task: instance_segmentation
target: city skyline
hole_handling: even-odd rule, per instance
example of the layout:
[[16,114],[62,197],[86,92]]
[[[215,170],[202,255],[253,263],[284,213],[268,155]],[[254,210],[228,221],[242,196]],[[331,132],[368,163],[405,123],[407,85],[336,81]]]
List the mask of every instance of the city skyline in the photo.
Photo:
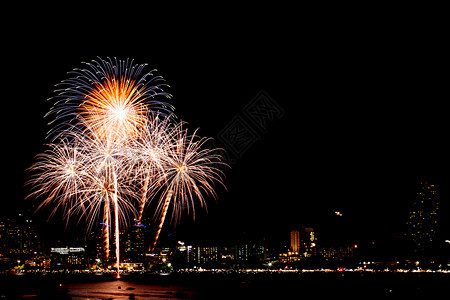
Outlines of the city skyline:
[[[330,243],[321,237],[321,232],[313,228],[302,226],[285,233],[279,244],[270,239],[247,236],[236,237],[231,240],[181,240],[175,235],[169,232],[152,251],[148,251],[148,245],[154,241],[154,231],[146,219],[120,231],[122,267],[131,271],[161,271],[168,268],[177,270],[202,268],[239,270],[243,268],[270,269],[286,269],[311,268],[320,269],[327,268],[366,269],[368,264],[373,264],[368,269],[417,270],[419,259],[421,269],[448,269],[448,260],[449,240],[442,240],[432,234],[438,227],[431,228],[420,227],[419,238],[411,237],[411,226],[405,233],[402,244],[397,243],[390,246],[389,251],[378,247],[378,241],[369,247],[358,241],[343,240],[337,243]],[[9,270],[23,270],[27,272],[52,272],[60,270],[74,271],[79,270],[92,271],[110,268],[115,258],[113,252],[109,257],[105,257],[103,249],[102,224],[95,225],[89,235],[63,240],[43,240],[39,229],[35,227],[31,218],[21,213],[13,218],[0,218],[0,267],[5,273]],[[414,224],[425,224],[430,216],[424,216],[414,216],[413,220]],[[434,186],[433,184],[420,182],[418,196],[420,200],[422,191]],[[393,249],[401,244],[401,250]],[[431,235],[433,242],[427,240]],[[340,217],[340,212],[335,214]],[[424,240],[427,244],[421,244]]]
[[[220,229],[216,233],[225,238],[232,238],[232,236],[247,234],[257,236],[268,236],[279,235],[280,231],[288,231],[299,226],[311,226],[319,229],[323,228],[323,234],[333,240],[332,236],[336,235],[348,240],[360,240],[366,242],[376,239],[387,240],[391,239],[394,235],[404,235],[408,231],[409,215],[410,208],[417,196],[416,191],[417,179],[424,176],[418,176],[414,181],[414,185],[408,193],[410,196],[409,202],[404,203],[403,207],[396,209],[402,213],[396,220],[391,222],[388,227],[383,230],[363,231],[359,232],[351,226],[356,226],[355,219],[362,218],[366,216],[364,211],[361,213],[341,207],[337,208],[328,207],[319,213],[315,213],[317,219],[309,218],[304,221],[299,218],[289,220],[281,226],[254,228],[248,227],[236,228],[231,223],[229,229],[223,232],[221,228],[216,227],[212,230]],[[169,226],[171,232],[178,232],[183,236],[187,236],[192,235],[192,238],[209,239],[210,231],[205,229],[205,223],[217,226],[217,220],[211,220],[211,213],[216,213],[220,206],[213,202],[210,208],[213,212],[200,212],[197,222],[186,218],[182,220],[182,225],[176,228],[172,225]],[[47,220],[46,211],[33,216],[38,219],[38,223],[44,227],[51,228],[58,225],[57,232],[61,237],[75,235],[82,233],[85,228],[83,225],[66,224],[61,215],[52,220]],[[441,212],[444,217],[440,217],[440,236],[443,238],[448,236],[448,229],[445,227],[447,223],[445,216],[448,212],[445,203],[441,200],[443,208]],[[346,233],[336,233],[335,225],[343,227],[347,226]],[[19,212],[24,212],[23,208],[15,211],[17,212],[2,213],[3,216],[11,216]],[[28,206],[27,212],[31,215],[33,210]],[[190,233],[191,228],[195,231]],[[349,214],[357,214],[352,216]],[[390,226],[393,224],[397,226]]]
[[[178,232],[177,228],[169,227],[163,230],[161,236],[162,242],[181,240],[195,242],[218,243],[221,239],[224,243],[240,240],[264,240],[275,247],[288,247],[292,251],[296,252],[312,238],[313,243],[320,235],[320,243],[327,247],[333,247],[358,244],[361,248],[369,248],[376,243],[381,253],[393,256],[398,254],[407,255],[414,253],[422,253],[425,249],[437,246],[450,239],[442,232],[439,206],[441,201],[439,187],[430,176],[421,176],[416,179],[415,198],[403,209],[408,216],[404,221],[403,231],[387,231],[377,236],[354,236],[346,234],[351,224],[345,220],[345,212],[337,210],[329,214],[334,222],[297,223],[288,227],[283,231],[273,232],[249,232],[241,231],[232,233],[226,236],[216,235],[191,235],[182,230]],[[63,244],[70,244],[73,238],[89,238],[94,232],[83,232],[83,228],[77,225],[55,230],[54,225],[62,222],[56,218],[49,224],[45,222],[36,222],[36,217],[29,211],[20,211],[14,216],[8,216],[12,220],[18,218],[30,225],[34,218],[34,225],[39,227],[39,236],[47,243],[53,244],[58,241]],[[131,233],[135,228],[145,231],[147,243],[141,247],[147,252],[150,241],[155,237],[157,224],[150,218],[144,218],[141,223],[135,220],[122,231]],[[394,246],[402,246],[401,252],[394,251],[391,245],[387,252],[383,248],[387,242],[394,242]],[[105,225],[100,222],[93,225],[93,231],[97,231]],[[53,228],[52,233],[48,234],[48,228]]]

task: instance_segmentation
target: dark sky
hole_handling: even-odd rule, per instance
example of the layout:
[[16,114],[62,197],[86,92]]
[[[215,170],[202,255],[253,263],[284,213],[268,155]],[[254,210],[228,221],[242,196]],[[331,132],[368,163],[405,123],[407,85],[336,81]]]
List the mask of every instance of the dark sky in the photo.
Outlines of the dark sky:
[[82,11],[75,17],[64,14],[43,17],[36,13],[21,14],[20,27],[8,27],[3,38],[2,70],[5,75],[2,92],[3,116],[1,203],[3,215],[11,214],[23,204],[25,169],[31,165],[34,156],[42,150],[48,128],[43,117],[50,107],[47,98],[53,95],[53,85],[66,78],[67,72],[96,57],[134,58],[137,63],[147,63],[170,83],[176,114],[193,128],[200,127],[200,134],[215,137],[237,116],[242,116],[244,107],[263,89],[284,111],[283,115],[269,122],[257,141],[234,163],[226,181],[229,192],[220,191],[218,202],[210,201],[208,214],[200,213],[195,224],[185,219],[177,228],[182,237],[217,238],[234,236],[243,233],[288,237],[288,230],[299,225],[314,226],[332,240],[333,212],[338,209],[344,212],[345,224],[342,230],[353,240],[389,237],[404,230],[408,204],[414,198],[416,176],[431,175],[441,188],[442,228],[448,239],[450,186],[447,133],[448,129],[448,48],[438,30],[439,24],[382,19],[328,14],[319,14],[307,19],[297,16],[283,17],[283,11],[261,10],[247,10],[236,13],[232,8],[209,16],[197,11],[176,15],[165,9],[161,20],[152,18],[155,14],[130,20],[95,17],[95,22],[88,23],[94,16]]

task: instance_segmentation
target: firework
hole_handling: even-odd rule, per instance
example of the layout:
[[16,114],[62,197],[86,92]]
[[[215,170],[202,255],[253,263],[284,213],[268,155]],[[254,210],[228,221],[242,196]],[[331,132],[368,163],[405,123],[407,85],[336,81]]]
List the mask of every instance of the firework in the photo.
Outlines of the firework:
[[129,166],[134,169],[134,173],[139,182],[141,197],[138,222],[142,219],[145,206],[152,196],[155,191],[155,187],[159,185],[163,182],[166,175],[166,158],[172,145],[175,136],[183,124],[182,122],[175,123],[171,121],[171,116],[165,118],[159,114],[149,115],[148,126],[141,132],[139,136],[134,139],[128,144],[132,152],[132,156],[135,158]]
[[32,185],[33,190],[27,197],[36,197],[40,195],[46,195],[45,200],[37,207],[39,209],[44,206],[54,204],[53,214],[58,208],[62,207],[67,217],[72,213],[71,208],[76,204],[81,192],[79,191],[84,190],[85,183],[90,181],[89,174],[85,172],[83,160],[85,157],[82,150],[69,144],[65,138],[57,144],[50,144],[48,150],[41,154],[37,155],[36,160],[31,169],[36,172],[29,180],[28,184]]
[[109,249],[109,228],[112,223],[112,211],[114,215],[114,221],[116,241],[116,258],[120,259],[120,252],[118,240],[119,224],[125,224],[129,215],[137,215],[132,201],[134,200],[133,189],[125,183],[130,175],[127,161],[128,159],[126,148],[116,142],[102,139],[93,133],[85,134],[77,134],[74,129],[69,136],[67,132],[65,137],[56,143],[48,145],[50,149],[36,157],[36,161],[31,168],[35,173],[28,183],[32,185],[31,197],[41,196],[45,197],[38,207],[50,206],[54,207],[52,214],[60,207],[64,210],[67,223],[73,214],[87,220],[88,229],[92,227],[99,216],[103,217],[104,230],[105,256],[108,257]]
[[[120,148],[121,144],[137,135],[141,130],[147,126],[147,116],[150,111],[159,108],[163,110],[171,107],[155,99],[161,96],[171,97],[163,89],[166,85],[161,76],[153,76],[154,70],[144,73],[145,64],[137,65],[131,60],[99,60],[86,63],[86,69],[76,69],[69,73],[74,76],[60,83],[56,100],[48,115],[54,115],[56,126],[49,132],[49,136],[53,135],[57,138],[71,133],[74,128],[86,135],[92,135],[96,137],[95,142],[101,141],[100,148],[105,151],[100,154],[100,158],[90,163],[96,166],[95,161],[100,161],[101,165],[95,168],[105,171],[102,177],[104,210],[105,238],[106,253],[109,253],[108,228],[111,224],[110,202],[114,213],[116,259],[117,271],[119,275],[120,250],[119,235],[119,217],[121,217],[119,187],[128,180],[121,181],[119,186],[119,175],[122,176],[123,172],[119,172],[120,160],[114,159],[112,153]],[[95,208],[90,211],[99,211]]]
[[151,248],[154,248],[156,244],[168,211],[170,204],[172,204],[172,216],[175,220],[179,218],[185,209],[189,215],[191,211],[195,220],[195,206],[199,204],[201,208],[206,208],[205,196],[217,197],[214,187],[214,183],[219,183],[223,185],[224,173],[219,169],[219,165],[223,165],[227,166],[222,160],[220,153],[221,149],[216,148],[210,149],[204,146],[211,139],[199,137],[196,130],[193,134],[189,134],[187,129],[183,128],[182,124],[178,124],[169,130],[169,135],[170,141],[165,149],[164,153],[161,157],[161,162],[164,172],[163,176],[158,176],[153,184],[153,194],[161,194],[158,204],[157,212],[159,211],[161,216],[155,240]]
[[129,138],[139,132],[139,130],[145,127],[147,114],[151,111],[159,110],[163,112],[173,110],[171,106],[164,102],[157,100],[161,97],[171,98],[170,94],[163,90],[168,86],[161,76],[154,76],[155,70],[144,72],[146,64],[134,64],[133,60],[112,60],[108,58],[107,60],[94,60],[90,63],[85,63],[86,68],[80,69],[75,69],[69,73],[72,77],[61,82],[55,91],[58,95],[53,98],[54,104],[47,115],[55,118],[49,123],[53,126],[49,132],[49,136],[57,136],[72,126],[87,128],[106,138]]
[[175,122],[175,118],[170,112],[172,107],[156,99],[161,96],[170,97],[163,89],[166,85],[161,77],[153,75],[152,71],[143,73],[144,65],[135,65],[132,60],[121,61],[108,59],[87,63],[87,68],[69,72],[74,76],[61,83],[54,105],[47,115],[54,117],[49,135],[51,142],[45,152],[38,155],[31,169],[34,173],[28,182],[32,187],[29,197],[42,197],[43,200],[37,209],[47,206],[54,206],[51,216],[61,207],[67,220],[75,215],[85,219],[89,230],[100,217],[104,226],[103,231],[106,261],[109,255],[111,232],[110,228],[114,228],[117,272],[119,277],[120,250],[119,231],[132,215],[140,221],[150,199],[157,201],[155,216],[159,216],[158,227],[152,249],[156,244],[168,212],[172,206],[172,217],[179,217],[184,210],[195,215],[196,202],[202,207],[206,207],[205,197],[209,195],[215,198],[214,183],[222,183],[224,176],[217,166],[222,164],[218,149],[209,149],[205,146],[210,139],[198,137],[197,131],[190,135],[182,122]]

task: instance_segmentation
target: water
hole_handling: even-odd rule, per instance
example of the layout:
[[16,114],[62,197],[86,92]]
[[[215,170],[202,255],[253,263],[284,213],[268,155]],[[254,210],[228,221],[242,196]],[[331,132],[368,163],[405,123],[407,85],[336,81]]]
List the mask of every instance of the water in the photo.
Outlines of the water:
[[294,299],[312,299],[316,298],[339,299],[361,299],[374,297],[378,299],[430,299],[448,293],[448,288],[450,281],[450,274],[408,274],[388,273],[384,274],[348,273],[325,273],[298,274],[202,274],[198,273],[186,274],[173,274],[168,276],[141,274],[124,276],[120,281],[110,276],[56,274],[52,275],[0,276],[0,300],[8,299],[83,300],[99,300],[180,299],[292,299],[295,294]]
[[112,299],[116,300],[145,299],[158,299],[158,300],[179,298],[188,299],[194,299],[198,294],[187,286],[167,285],[139,284],[131,282],[117,281],[108,281],[106,282],[82,283],[71,283],[62,285],[61,287],[66,289],[69,296],[74,300]]

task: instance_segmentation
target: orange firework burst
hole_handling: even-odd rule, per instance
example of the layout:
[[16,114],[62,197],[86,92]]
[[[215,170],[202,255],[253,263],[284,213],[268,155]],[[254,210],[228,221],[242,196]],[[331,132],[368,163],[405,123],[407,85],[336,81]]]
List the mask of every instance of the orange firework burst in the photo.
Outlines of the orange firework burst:
[[146,126],[148,107],[143,96],[143,87],[136,86],[136,82],[127,78],[122,77],[118,79],[108,74],[108,77],[101,83],[95,83],[95,88],[87,95],[87,99],[80,107],[80,115],[86,127],[109,139],[116,138],[130,138],[136,135],[140,130]]
[[51,100],[55,100],[51,110],[45,115],[55,117],[49,124],[53,126],[49,133],[49,137],[56,138],[67,130],[72,130],[74,126],[93,131],[106,138],[129,138],[133,136],[146,125],[147,114],[156,111],[166,112],[172,110],[172,106],[158,99],[162,97],[171,98],[170,94],[164,91],[167,86],[162,77],[153,75],[156,70],[144,71],[146,64],[137,65],[131,60],[112,60],[108,58],[107,60],[94,60],[90,63],[85,63],[88,67],[84,69],[75,69],[69,73],[72,77],[61,82],[55,91],[57,95]]

